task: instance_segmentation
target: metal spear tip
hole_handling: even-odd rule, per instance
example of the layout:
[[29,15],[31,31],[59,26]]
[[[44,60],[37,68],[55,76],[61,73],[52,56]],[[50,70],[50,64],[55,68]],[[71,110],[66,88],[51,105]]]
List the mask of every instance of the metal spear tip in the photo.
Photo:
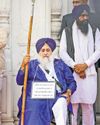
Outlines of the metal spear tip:
[[33,5],[35,2],[35,0],[32,0]]

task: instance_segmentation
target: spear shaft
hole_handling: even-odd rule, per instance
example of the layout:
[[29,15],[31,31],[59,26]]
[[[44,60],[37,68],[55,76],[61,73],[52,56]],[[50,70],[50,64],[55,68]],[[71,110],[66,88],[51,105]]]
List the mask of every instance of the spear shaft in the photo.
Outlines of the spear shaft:
[[[24,125],[24,116],[25,110],[26,96],[27,82],[28,75],[28,71],[29,67],[27,63],[25,66],[25,70],[24,81],[23,91],[22,98],[22,105],[21,118],[21,125]],[[32,16],[30,16],[29,30],[28,35],[28,39],[27,50],[27,54],[30,55],[30,51],[31,41],[32,27],[33,23],[33,15],[34,5],[33,3],[32,12]]]

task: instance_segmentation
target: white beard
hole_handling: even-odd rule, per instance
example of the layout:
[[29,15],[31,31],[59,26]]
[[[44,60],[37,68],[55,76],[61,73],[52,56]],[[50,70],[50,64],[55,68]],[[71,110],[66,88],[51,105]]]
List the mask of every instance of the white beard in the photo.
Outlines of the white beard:
[[49,58],[47,57],[46,56],[43,60],[41,57],[38,57],[38,59],[41,65],[44,69],[50,70],[50,67],[53,63],[54,57],[50,56]]

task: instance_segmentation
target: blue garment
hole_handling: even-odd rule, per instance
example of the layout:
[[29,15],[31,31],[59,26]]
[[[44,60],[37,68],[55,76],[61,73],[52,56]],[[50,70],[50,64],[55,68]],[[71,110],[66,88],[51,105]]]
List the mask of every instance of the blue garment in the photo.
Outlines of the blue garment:
[[[58,93],[56,90],[56,95],[55,99],[31,99],[31,89],[33,80],[36,81],[47,81],[47,79],[44,73],[38,65],[40,65],[39,64],[38,60],[34,60],[30,61],[29,66],[28,78],[27,82],[26,99],[25,116],[25,125],[50,125],[50,124],[52,117],[52,108],[56,101],[61,95],[62,93],[66,92],[67,89],[71,89],[72,93],[76,90],[76,83],[74,79],[71,71],[69,67],[60,59],[55,59],[54,62],[54,66],[55,72],[61,86],[61,93]],[[24,77],[24,72],[20,69],[18,72],[16,80],[18,85],[23,85]],[[20,119],[21,115],[21,111],[22,99],[22,95],[19,99],[18,103],[19,111],[18,116]],[[35,79],[34,77],[35,75]],[[20,121],[19,124],[20,125]]]

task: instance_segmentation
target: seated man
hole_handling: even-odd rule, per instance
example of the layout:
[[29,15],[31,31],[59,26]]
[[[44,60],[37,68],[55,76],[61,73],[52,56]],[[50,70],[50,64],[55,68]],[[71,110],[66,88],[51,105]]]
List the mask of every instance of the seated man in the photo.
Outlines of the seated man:
[[[28,62],[29,64],[28,78],[27,83],[26,98],[25,117],[25,124],[23,125],[50,125],[50,123],[52,119],[52,114],[54,115],[56,123],[56,125],[66,125],[67,119],[67,106],[70,111],[71,109],[70,97],[76,89],[76,83],[71,72],[69,67],[60,59],[56,58],[55,57],[54,59],[52,54],[56,47],[56,44],[54,40],[50,38],[41,38],[43,39],[39,39],[36,44],[36,49],[39,56],[38,55],[38,59],[32,60],[29,63],[30,58],[30,56],[26,55],[23,60],[20,70],[18,72],[16,80],[18,85],[23,85],[24,80],[24,76],[25,66]],[[54,99],[35,99],[31,98],[31,93],[32,85],[33,81],[48,81],[55,81],[56,83],[56,94]],[[20,125],[21,112],[22,100],[22,96],[21,96],[18,102],[19,111],[18,116],[20,120],[19,121],[19,125]],[[46,71],[49,70],[49,73]]]

